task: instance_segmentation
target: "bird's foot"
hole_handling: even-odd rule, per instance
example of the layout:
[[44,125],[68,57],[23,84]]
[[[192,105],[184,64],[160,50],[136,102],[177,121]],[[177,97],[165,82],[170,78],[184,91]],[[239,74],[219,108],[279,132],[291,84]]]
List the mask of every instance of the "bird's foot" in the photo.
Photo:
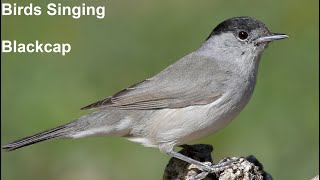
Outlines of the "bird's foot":
[[199,169],[206,172],[211,173],[217,173],[225,170],[226,169],[233,167],[234,163],[238,160],[232,159],[225,159],[221,161],[217,164],[213,164],[210,162],[205,162],[201,164],[203,165],[199,166],[198,165],[198,170]]

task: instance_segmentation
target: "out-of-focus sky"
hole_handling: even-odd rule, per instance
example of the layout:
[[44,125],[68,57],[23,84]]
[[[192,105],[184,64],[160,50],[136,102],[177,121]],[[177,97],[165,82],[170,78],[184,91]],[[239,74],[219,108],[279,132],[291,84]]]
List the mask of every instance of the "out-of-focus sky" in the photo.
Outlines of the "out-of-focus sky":
[[[154,75],[186,54],[198,48],[217,24],[228,18],[238,16],[252,16],[264,22],[271,31],[289,34],[290,38],[270,44],[264,53],[260,65],[257,85],[251,101],[238,117],[228,126],[214,135],[195,142],[214,145],[213,157],[215,162],[226,156],[241,156],[254,155],[261,161],[266,171],[276,179],[309,179],[318,174],[319,162],[319,91],[318,84],[319,76],[319,34],[318,1],[312,0],[255,1],[251,0],[236,1],[210,0],[195,1],[177,0],[111,0],[102,2],[95,0],[84,3],[106,6],[106,17],[101,20],[92,16],[84,17],[76,20],[68,16],[1,16],[1,39],[17,40],[23,42],[32,42],[36,40],[53,43],[71,43],[72,51],[64,57],[57,54],[1,54],[1,144],[69,122],[89,112],[79,110],[79,108],[111,95],[124,88]],[[84,180],[161,179],[169,157],[156,149],[147,148],[120,138],[92,137],[83,139],[50,141],[8,153],[1,151],[1,178],[8,180],[41,180]],[[39,5],[44,8],[47,2],[32,1],[34,5]],[[73,2],[74,6],[84,2]],[[16,4],[29,4],[25,2]],[[66,0],[62,4],[68,4]]]

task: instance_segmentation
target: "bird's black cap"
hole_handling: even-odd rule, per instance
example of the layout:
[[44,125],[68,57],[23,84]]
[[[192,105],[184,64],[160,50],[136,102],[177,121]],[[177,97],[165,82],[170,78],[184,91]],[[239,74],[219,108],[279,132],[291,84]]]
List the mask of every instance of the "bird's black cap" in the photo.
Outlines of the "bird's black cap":
[[234,32],[238,30],[243,30],[247,32],[249,32],[255,29],[260,29],[258,28],[264,29],[267,31],[269,31],[266,26],[265,24],[258,20],[257,19],[245,16],[241,16],[243,17],[236,17],[228,19],[222,22],[217,26],[214,29],[210,35],[207,39],[214,35],[218,35],[225,32]]

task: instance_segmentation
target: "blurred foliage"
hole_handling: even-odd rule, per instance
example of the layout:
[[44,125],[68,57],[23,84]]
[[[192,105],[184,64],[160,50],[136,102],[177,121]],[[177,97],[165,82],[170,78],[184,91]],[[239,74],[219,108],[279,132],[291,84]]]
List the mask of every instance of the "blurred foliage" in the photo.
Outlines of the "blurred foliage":
[[[318,0],[301,1],[297,0],[269,1],[245,0],[241,1],[205,0],[198,1],[174,0],[120,0],[98,1],[85,1],[89,4],[105,5],[107,13],[105,19],[100,20],[92,16],[84,16],[77,20],[67,16],[17,16],[1,17],[1,38],[26,42],[33,42],[37,40],[44,42],[71,43],[72,51],[65,57],[55,54],[1,54],[1,144],[65,123],[86,113],[78,108],[113,94],[123,88],[150,77],[188,53],[198,48],[216,25],[227,18],[245,15],[255,17],[262,21],[273,31],[289,34],[290,38],[272,43],[263,55],[259,70],[258,83],[251,101],[241,114],[227,127],[215,134],[194,143],[208,143],[214,146],[213,156],[215,161],[227,156],[245,156],[253,154],[263,163],[266,170],[276,179],[309,179],[319,173],[319,110],[319,90],[318,86],[319,74],[319,35]],[[8,180],[28,179],[65,180],[84,180],[161,179],[165,166],[169,159],[167,155],[160,153],[158,149],[146,148],[121,138],[93,137],[83,139],[50,141],[9,153],[1,152],[1,178]],[[44,8],[47,2],[29,1]],[[70,1],[63,0],[62,4],[70,4]],[[29,3],[22,1],[19,5]],[[73,4],[81,4],[73,0]]]

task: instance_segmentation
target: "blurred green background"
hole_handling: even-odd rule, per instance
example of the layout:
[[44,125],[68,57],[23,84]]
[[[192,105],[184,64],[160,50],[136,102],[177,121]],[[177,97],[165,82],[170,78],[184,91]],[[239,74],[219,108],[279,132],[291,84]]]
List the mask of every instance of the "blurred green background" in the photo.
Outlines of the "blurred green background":
[[[260,65],[257,87],[251,101],[241,114],[228,126],[214,135],[193,143],[211,143],[214,147],[213,157],[216,162],[227,156],[245,156],[253,154],[261,161],[265,168],[277,180],[298,179],[309,179],[319,173],[319,110],[319,90],[318,86],[319,64],[319,35],[318,0],[309,0],[258,1],[250,0],[237,1],[211,0],[111,0],[101,2],[102,1],[83,1],[90,5],[106,5],[106,17],[100,20],[92,16],[84,16],[77,20],[67,16],[1,16],[1,39],[17,40],[23,42],[32,42],[36,40],[53,43],[71,43],[72,51],[64,57],[57,54],[1,54],[1,144],[66,123],[89,112],[79,110],[79,108],[113,94],[125,87],[150,77],[188,53],[198,48],[218,23],[230,17],[246,15],[260,19],[274,32],[287,33],[291,38],[270,44],[263,56]],[[8,153],[1,151],[1,178],[8,180],[41,180],[84,180],[161,179],[169,157],[156,149],[147,148],[120,138],[93,137],[83,139],[50,141]],[[44,12],[47,3],[43,1],[27,1],[41,6]],[[60,1],[66,5],[70,5],[70,1]],[[73,1],[74,6],[81,3]],[[29,4],[25,2],[17,4]]]

